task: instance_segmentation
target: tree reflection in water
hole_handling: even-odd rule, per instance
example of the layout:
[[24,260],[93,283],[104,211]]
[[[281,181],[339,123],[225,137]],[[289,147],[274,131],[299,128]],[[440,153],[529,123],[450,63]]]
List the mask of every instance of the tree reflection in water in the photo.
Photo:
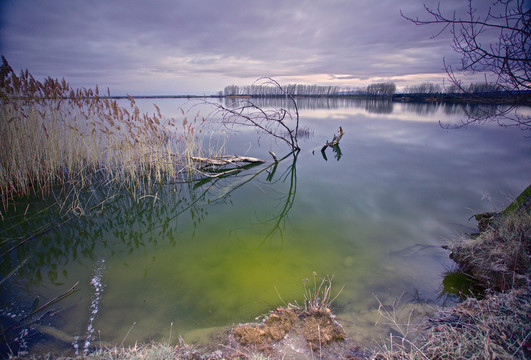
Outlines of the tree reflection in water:
[[266,222],[268,222],[273,224],[272,228],[266,235],[264,239],[258,247],[262,247],[265,243],[269,241],[278,233],[281,240],[281,245],[283,245],[284,241],[283,231],[285,227],[286,218],[294,203],[297,189],[297,183],[296,162],[299,151],[298,150],[287,155],[279,161],[279,162],[291,158],[291,163],[281,175],[275,181],[273,179],[278,166],[278,161],[274,163],[272,168],[267,177],[267,181],[272,182],[286,182],[289,178],[289,188],[287,194],[282,199],[279,213]]

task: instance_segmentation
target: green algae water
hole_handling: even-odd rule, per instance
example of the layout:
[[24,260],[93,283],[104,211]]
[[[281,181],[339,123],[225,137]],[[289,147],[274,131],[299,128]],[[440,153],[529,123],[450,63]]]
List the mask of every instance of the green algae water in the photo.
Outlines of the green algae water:
[[[454,124],[465,116],[456,108],[438,105],[376,104],[367,102],[301,103],[301,125],[308,135],[299,139],[300,151],[275,165],[267,151],[272,150],[281,158],[289,149],[248,128],[229,133],[225,152],[265,159],[266,163],[226,177],[202,183],[162,185],[153,196],[136,199],[126,192],[117,194],[111,201],[83,217],[64,220],[47,199],[21,199],[16,210],[6,215],[0,225],[2,242],[40,230],[40,235],[10,252],[2,261],[2,278],[16,268],[16,274],[2,283],[0,316],[4,327],[28,315],[37,296],[42,304],[77,284],[78,291],[54,305],[55,312],[44,317],[17,340],[23,351],[82,353],[103,345],[158,341],[178,342],[179,335],[189,342],[208,343],[213,330],[252,320],[281,304],[304,302],[303,280],[313,281],[333,274],[333,295],[343,289],[333,304],[333,310],[343,322],[347,334],[354,342],[389,334],[389,328],[375,328],[378,305],[401,298],[404,303],[442,304],[451,296],[443,293],[442,276],[454,266],[441,246],[457,235],[474,231],[475,223],[467,220],[475,213],[501,210],[528,185],[531,178],[531,146],[523,131],[486,125],[450,130],[442,128],[439,122]],[[345,134],[340,143],[341,155],[328,149],[323,157],[321,147],[341,126]],[[163,113],[177,112],[178,100],[163,99],[157,102]],[[86,197],[92,199],[106,196],[96,189]]]

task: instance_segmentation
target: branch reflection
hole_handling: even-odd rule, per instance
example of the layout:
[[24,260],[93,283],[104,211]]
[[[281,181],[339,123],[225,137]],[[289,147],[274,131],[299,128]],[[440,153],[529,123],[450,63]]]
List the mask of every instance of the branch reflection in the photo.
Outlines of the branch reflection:
[[[107,258],[129,254],[140,249],[159,246],[161,241],[174,247],[190,238],[180,235],[188,228],[193,238],[207,216],[209,207],[215,204],[229,203],[232,194],[263,174],[268,183],[279,184],[289,180],[289,189],[279,213],[271,220],[273,227],[267,232],[263,243],[279,232],[282,239],[285,219],[293,204],[296,191],[296,167],[297,151],[265,166],[261,164],[249,164],[227,174],[214,177],[199,178],[194,181],[158,187],[152,191],[153,195],[136,198],[127,191],[118,192],[102,207],[99,200],[108,198],[109,189],[99,185],[79,195],[92,211],[87,211],[84,217],[65,217],[44,199],[35,199],[30,210],[23,209],[4,221],[0,230],[0,279],[8,276],[13,269],[17,269],[17,280],[27,288],[46,280],[57,286],[62,286],[69,277],[68,264],[73,262],[89,268],[91,263],[103,255]],[[281,164],[291,160],[282,174],[278,174]]]
[[297,188],[297,182],[296,163],[299,151],[297,151],[287,155],[278,162],[282,161],[291,157],[291,163],[281,175],[274,181],[273,180],[275,174],[279,163],[275,162],[266,180],[270,182],[286,182],[289,178],[289,188],[287,194],[282,198],[281,203],[280,212],[268,221],[266,221],[273,224],[270,231],[266,234],[265,238],[261,241],[258,248],[269,242],[271,246],[271,241],[277,233],[281,240],[281,248],[283,247],[284,241],[284,232],[287,216],[293,206],[295,199]]

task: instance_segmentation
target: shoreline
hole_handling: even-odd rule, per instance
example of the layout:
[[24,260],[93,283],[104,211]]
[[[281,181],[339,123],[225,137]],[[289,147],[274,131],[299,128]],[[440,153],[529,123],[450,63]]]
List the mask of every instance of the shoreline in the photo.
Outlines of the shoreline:
[[[434,104],[444,103],[465,104],[479,104],[496,106],[500,105],[523,106],[531,106],[531,93],[523,95],[516,103],[511,95],[492,96],[488,96],[461,94],[416,94],[398,93],[390,96],[358,94],[318,95],[248,95],[244,94],[240,95],[202,95],[182,94],[160,95],[161,94],[150,95],[88,95],[87,98],[116,100],[137,99],[281,99],[285,98],[302,99],[332,99],[369,101],[382,101],[402,103],[411,103]],[[49,100],[73,100],[77,99],[69,96],[61,96],[53,98],[39,97],[31,97],[34,99]],[[24,96],[14,96],[11,98],[22,100],[28,98]]]

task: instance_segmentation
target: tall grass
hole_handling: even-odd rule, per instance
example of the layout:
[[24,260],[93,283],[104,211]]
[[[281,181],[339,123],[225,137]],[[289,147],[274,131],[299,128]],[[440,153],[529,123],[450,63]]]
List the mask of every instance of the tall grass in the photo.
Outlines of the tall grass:
[[42,82],[35,79],[27,70],[17,75],[3,57],[0,72],[0,137],[2,141],[0,155],[0,196],[4,214],[17,198],[34,194],[44,194],[59,187],[65,196],[82,190],[93,184],[95,180],[109,186],[124,187],[141,196],[155,183],[173,182],[188,177],[193,169],[191,157],[199,152],[201,145],[196,134],[197,118],[190,121],[186,118],[179,124],[173,119],[164,119],[158,107],[152,115],[141,113],[133,98],[129,98],[129,106],[121,106],[109,96],[101,96],[98,89],[72,89],[64,79],[60,81],[48,78]]

